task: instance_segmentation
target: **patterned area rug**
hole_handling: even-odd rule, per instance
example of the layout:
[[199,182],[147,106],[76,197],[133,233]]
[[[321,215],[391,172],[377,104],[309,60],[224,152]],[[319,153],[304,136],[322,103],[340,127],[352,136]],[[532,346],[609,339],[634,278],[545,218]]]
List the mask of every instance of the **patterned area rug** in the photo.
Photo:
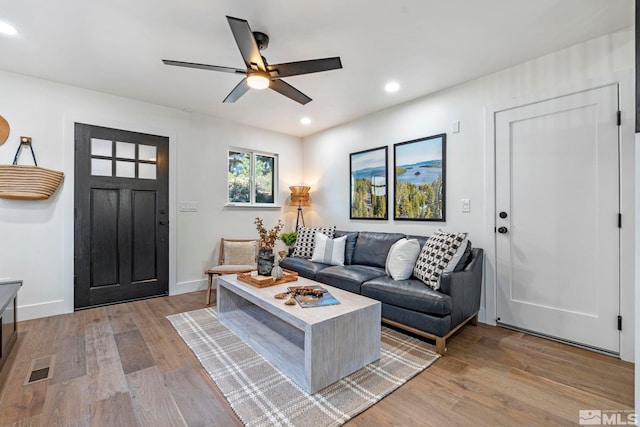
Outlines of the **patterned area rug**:
[[434,346],[383,326],[381,336],[381,358],[356,372],[313,395],[309,395],[217,320],[215,310],[207,308],[166,317],[194,353],[221,391],[238,417],[246,426],[303,426],[308,427],[339,426],[377,402],[436,361],[439,356],[434,350]]

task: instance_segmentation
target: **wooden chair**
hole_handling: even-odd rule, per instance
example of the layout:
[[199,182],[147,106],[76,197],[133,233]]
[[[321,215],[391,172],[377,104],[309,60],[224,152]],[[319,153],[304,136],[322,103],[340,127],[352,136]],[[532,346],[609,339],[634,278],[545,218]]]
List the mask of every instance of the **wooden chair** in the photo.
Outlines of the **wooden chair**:
[[[257,269],[257,262],[258,240],[254,239],[229,239],[221,238],[218,261],[218,265],[205,271],[208,276],[208,285],[206,299],[206,305],[210,304],[213,281],[213,277],[223,274],[236,274],[241,272],[245,272]],[[246,246],[251,242],[255,242],[252,260],[248,259],[247,250]],[[229,247],[225,254],[225,246]],[[242,245],[244,242],[246,245]]]

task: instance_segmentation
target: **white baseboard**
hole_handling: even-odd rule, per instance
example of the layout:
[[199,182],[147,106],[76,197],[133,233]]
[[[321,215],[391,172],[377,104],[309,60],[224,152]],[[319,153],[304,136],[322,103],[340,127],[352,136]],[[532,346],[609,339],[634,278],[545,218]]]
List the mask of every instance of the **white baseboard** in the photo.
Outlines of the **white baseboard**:
[[23,305],[18,305],[17,310],[17,320],[21,321],[63,314],[71,313],[74,311],[68,308],[64,300],[56,300],[42,303]]
[[201,279],[197,280],[181,282],[176,283],[170,290],[169,295],[175,295],[197,291],[206,289],[208,283],[207,279]]

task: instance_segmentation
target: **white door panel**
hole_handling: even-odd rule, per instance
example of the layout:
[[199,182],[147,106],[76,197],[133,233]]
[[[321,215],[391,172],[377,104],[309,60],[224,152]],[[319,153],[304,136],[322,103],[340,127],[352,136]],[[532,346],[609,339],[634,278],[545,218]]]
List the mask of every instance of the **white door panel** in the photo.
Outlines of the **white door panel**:
[[618,106],[618,85],[611,85],[500,112],[496,116],[496,227],[507,233],[497,233],[497,306],[499,323],[518,327],[616,353],[620,350],[617,318],[619,311],[619,230],[617,222],[619,209],[618,154],[618,127],[616,121]]

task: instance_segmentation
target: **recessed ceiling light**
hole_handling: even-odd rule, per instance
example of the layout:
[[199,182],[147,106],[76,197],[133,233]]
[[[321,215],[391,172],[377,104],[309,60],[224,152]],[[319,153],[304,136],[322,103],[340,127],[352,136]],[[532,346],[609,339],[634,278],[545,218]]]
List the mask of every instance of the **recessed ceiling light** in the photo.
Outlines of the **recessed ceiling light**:
[[385,85],[385,90],[390,93],[397,92],[400,88],[400,87],[399,83],[395,82],[390,82]]
[[11,25],[5,22],[0,21],[0,34],[3,34],[12,36],[17,34],[17,30]]
[[307,125],[311,123],[311,119],[308,117],[303,117],[302,119],[301,117],[300,123],[304,125]]

